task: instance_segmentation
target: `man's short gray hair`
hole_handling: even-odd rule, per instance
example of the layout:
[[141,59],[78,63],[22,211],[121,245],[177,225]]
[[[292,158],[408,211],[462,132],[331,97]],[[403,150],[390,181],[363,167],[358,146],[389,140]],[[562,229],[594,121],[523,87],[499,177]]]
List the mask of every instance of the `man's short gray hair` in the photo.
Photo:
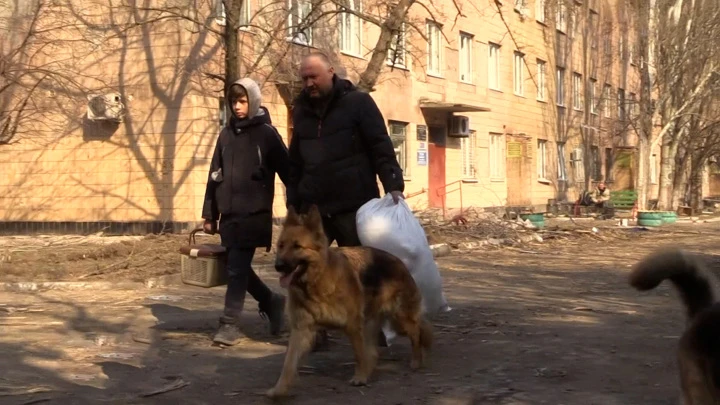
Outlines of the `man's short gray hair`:
[[313,57],[319,59],[326,64],[328,68],[333,67],[333,64],[327,54],[317,51],[318,52],[313,52],[303,57],[303,62],[308,59]]

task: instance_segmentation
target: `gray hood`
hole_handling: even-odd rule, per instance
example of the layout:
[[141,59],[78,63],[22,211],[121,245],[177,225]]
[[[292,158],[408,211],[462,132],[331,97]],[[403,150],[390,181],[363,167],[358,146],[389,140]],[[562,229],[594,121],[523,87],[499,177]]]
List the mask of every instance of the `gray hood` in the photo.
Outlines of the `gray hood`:
[[[262,102],[262,94],[259,85],[253,80],[249,78],[244,78],[234,82],[231,86],[239,85],[246,90],[248,97],[248,119],[250,119],[265,112],[260,109]],[[231,105],[231,113],[235,114]],[[228,101],[229,97],[227,97]]]

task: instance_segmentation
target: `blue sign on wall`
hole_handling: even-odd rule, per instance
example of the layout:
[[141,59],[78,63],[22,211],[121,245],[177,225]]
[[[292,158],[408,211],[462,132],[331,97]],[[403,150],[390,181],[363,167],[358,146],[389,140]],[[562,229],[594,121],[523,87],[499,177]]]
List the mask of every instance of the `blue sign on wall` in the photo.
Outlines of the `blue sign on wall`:
[[418,165],[422,166],[426,166],[427,164],[427,150],[418,150],[417,155],[417,161]]

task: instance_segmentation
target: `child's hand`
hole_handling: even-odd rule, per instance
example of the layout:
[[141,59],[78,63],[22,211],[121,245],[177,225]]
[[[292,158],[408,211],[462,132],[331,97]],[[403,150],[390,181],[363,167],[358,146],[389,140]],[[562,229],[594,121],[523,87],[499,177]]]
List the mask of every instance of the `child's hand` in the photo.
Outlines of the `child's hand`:
[[217,222],[215,221],[206,219],[203,225],[203,229],[204,233],[211,235],[214,235],[217,231]]

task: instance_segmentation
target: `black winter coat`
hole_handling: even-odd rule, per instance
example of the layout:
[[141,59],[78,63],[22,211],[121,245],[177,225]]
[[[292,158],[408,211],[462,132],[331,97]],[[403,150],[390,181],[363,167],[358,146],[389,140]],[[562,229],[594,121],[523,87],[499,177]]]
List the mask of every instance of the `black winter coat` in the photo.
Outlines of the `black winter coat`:
[[316,112],[308,95],[303,91],[294,103],[293,118],[293,134],[290,144],[290,171],[287,186],[288,203],[303,213],[311,203],[317,205],[324,216],[355,211],[366,202],[379,196],[377,180],[378,175],[386,192],[404,191],[404,180],[384,119],[376,104],[369,94],[358,91],[352,83],[336,76],[334,80],[334,89],[324,113]]
[[[211,163],[202,214],[203,219],[220,220],[220,227],[232,225],[240,231],[233,244],[248,248],[265,247],[270,249],[272,236],[272,212],[275,189],[275,173],[279,175],[282,181],[286,184],[289,168],[288,151],[281,137],[271,123],[268,111],[263,108],[263,114],[244,120],[239,120],[233,116],[228,124],[219,135]],[[218,169],[222,169],[220,182],[213,179],[213,174],[218,173]]]

